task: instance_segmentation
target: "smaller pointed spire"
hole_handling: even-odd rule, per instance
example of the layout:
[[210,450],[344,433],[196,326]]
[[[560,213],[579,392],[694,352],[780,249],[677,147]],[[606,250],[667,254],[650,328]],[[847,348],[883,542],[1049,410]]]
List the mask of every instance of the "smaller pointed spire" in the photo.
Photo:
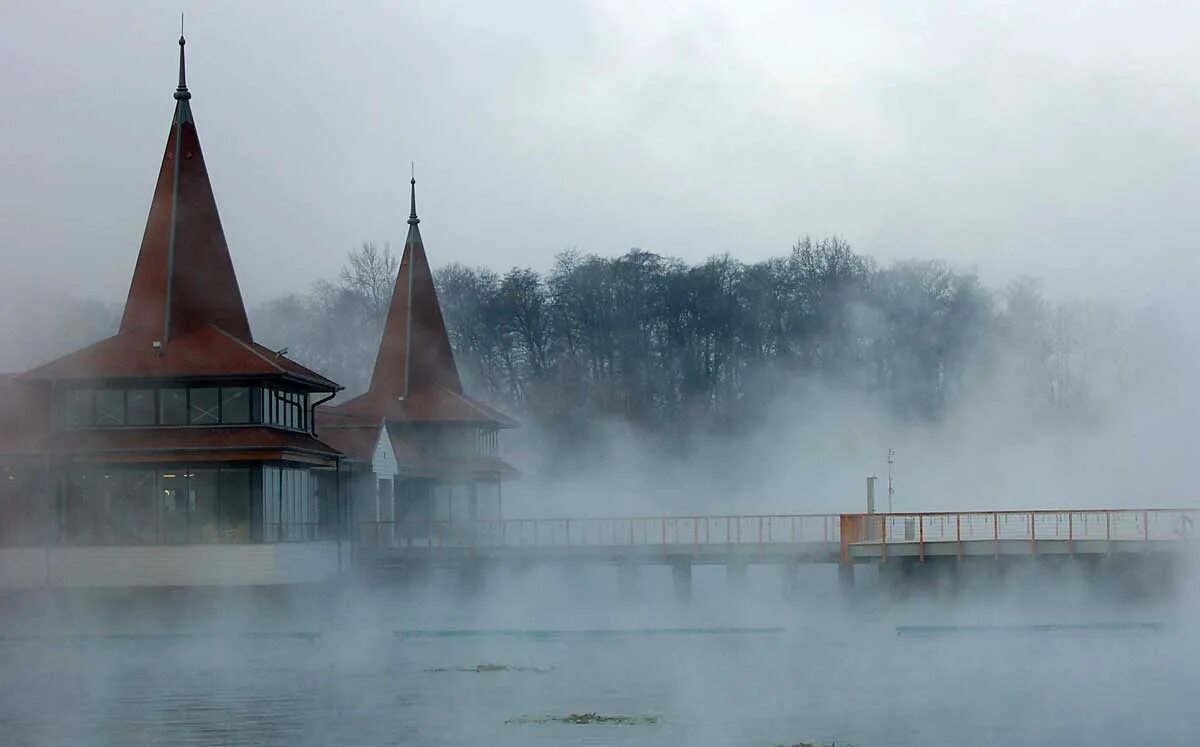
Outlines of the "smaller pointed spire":
[[420,221],[417,215],[415,197],[415,167],[410,163],[410,167],[412,170],[412,174],[410,180],[410,200],[411,206],[410,211],[410,215],[407,222],[410,226],[418,225]]
[[177,89],[173,96],[177,100],[187,100],[192,97],[186,85],[185,60],[184,48],[186,43],[183,33],[183,17],[181,13],[181,35],[178,42],[180,47],[179,66],[179,80]]

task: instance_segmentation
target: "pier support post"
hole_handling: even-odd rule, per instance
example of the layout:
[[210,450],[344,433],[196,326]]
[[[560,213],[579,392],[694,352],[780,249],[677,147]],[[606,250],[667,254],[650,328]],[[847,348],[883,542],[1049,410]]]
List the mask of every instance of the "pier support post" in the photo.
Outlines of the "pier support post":
[[684,602],[690,601],[692,588],[692,566],[690,558],[682,557],[671,560],[674,593],[677,601]]
[[525,558],[513,560],[510,566],[510,571],[511,577],[514,581],[518,581],[522,580],[532,572],[534,564],[532,560]]
[[730,560],[726,566],[726,581],[728,589],[732,592],[741,593],[745,591],[747,584],[747,575],[748,567],[745,562],[736,560]]
[[637,570],[635,565],[629,561],[619,561],[617,565],[618,589],[620,596],[623,601],[630,602],[635,601],[637,594]]
[[959,595],[962,584],[962,574],[961,561],[953,559],[948,561],[934,564],[937,593],[937,597],[945,599],[954,599]]
[[784,562],[781,567],[782,577],[782,586],[783,594],[785,599],[791,599],[795,597],[798,589],[799,563],[798,561],[789,560]]
[[482,591],[484,583],[483,562],[478,560],[464,560],[459,570],[461,592],[466,595],[475,595]]
[[879,564],[879,580],[881,588],[885,593],[897,597],[906,596],[909,591],[910,583],[907,564],[905,560],[901,559]]
[[403,568],[402,575],[404,585],[414,589],[421,589],[425,588],[429,585],[432,573],[431,564],[426,560],[413,560],[406,563]]
[[839,589],[843,595],[848,596],[853,593],[855,586],[855,569],[853,564],[849,563],[840,563],[838,566],[838,577]]

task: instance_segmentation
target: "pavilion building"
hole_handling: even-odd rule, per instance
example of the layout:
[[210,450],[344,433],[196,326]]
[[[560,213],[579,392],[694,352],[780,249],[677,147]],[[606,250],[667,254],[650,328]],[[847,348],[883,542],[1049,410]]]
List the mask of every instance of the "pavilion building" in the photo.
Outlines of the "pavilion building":
[[249,585],[318,582],[336,574],[342,564],[341,529],[347,508],[341,498],[340,453],[315,435],[314,410],[341,388],[327,378],[258,343],[253,338],[202,153],[185,78],[184,40],[181,36],[175,110],[118,334],[22,374],[0,379],[0,587]]
[[321,437],[346,455],[346,467],[353,477],[353,514],[357,538],[364,544],[405,542],[432,538],[453,525],[455,531],[470,530],[472,523],[502,518],[502,483],[518,473],[498,456],[498,432],[518,425],[505,415],[464,393],[419,227],[413,178],[411,188],[407,235],[368,391],[339,405],[323,407],[317,413]]

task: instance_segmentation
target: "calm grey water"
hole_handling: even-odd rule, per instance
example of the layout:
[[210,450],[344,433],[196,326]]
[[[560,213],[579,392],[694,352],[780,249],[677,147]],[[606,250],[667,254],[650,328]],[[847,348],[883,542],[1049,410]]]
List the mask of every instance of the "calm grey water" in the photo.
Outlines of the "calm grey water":
[[[0,745],[769,745],[815,742],[861,745],[1027,745],[1192,744],[1200,734],[1200,668],[1189,614],[1178,609],[995,607],[939,608],[921,600],[844,609],[821,587],[801,600],[733,603],[720,586],[698,579],[698,600],[683,610],[666,604],[624,608],[612,601],[602,583],[508,584],[483,603],[424,597],[337,603],[320,622],[284,616],[255,619],[257,633],[312,632],[315,637],[245,637],[246,617],[186,636],[71,637],[30,630],[0,639]],[[1086,610],[1086,619],[1165,619],[1164,629],[1073,631],[983,631],[915,637],[897,636],[896,625],[941,622],[1061,622]],[[658,716],[655,725],[505,724],[514,717],[584,713]],[[430,672],[487,663],[549,671]],[[772,597],[769,583],[750,593]]]

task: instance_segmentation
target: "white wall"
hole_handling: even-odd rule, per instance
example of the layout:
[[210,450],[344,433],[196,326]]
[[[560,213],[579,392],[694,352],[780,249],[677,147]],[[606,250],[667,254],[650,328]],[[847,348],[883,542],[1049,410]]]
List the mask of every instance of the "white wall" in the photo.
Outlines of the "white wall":
[[391,479],[398,473],[398,464],[385,427],[380,427],[377,441],[372,461],[372,467],[378,479]]
[[47,551],[43,548],[15,547],[13,548],[0,548],[0,588],[7,589],[35,588],[45,585],[47,574]]
[[0,588],[35,588],[47,585],[69,588],[109,587],[276,585],[319,582],[334,577],[338,571],[337,545],[333,542],[298,542],[290,543],[247,545],[145,546],[53,548],[7,548],[0,550]]

